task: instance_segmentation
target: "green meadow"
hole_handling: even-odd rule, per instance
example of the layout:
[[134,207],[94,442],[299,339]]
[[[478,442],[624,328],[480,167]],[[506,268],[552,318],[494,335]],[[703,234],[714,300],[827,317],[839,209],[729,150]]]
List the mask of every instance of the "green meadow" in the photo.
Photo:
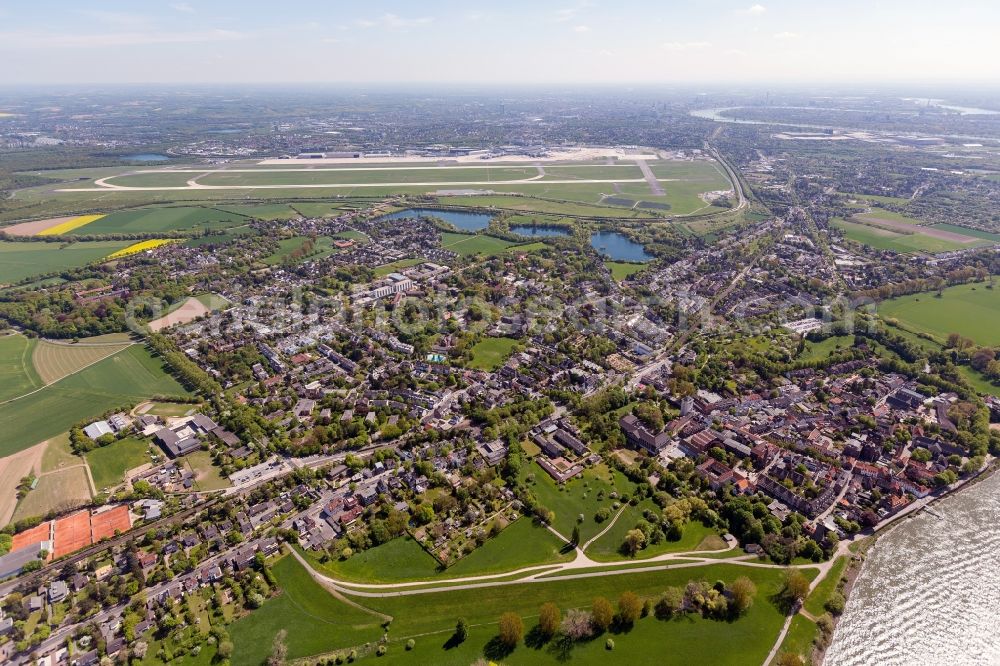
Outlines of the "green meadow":
[[496,338],[487,338],[475,344],[471,349],[473,356],[469,366],[476,369],[490,371],[501,367],[519,342],[515,339],[503,337]]
[[613,261],[604,261],[606,267],[609,269],[613,278],[618,281],[622,281],[637,273],[641,272],[646,266],[643,264]]
[[130,241],[111,241],[64,243],[58,242],[22,242],[0,241],[0,284],[11,284],[38,275],[42,275],[80,267],[99,261],[111,254],[130,245]]
[[19,334],[12,334],[0,337],[0,400],[6,400],[26,393],[42,386],[43,382],[38,375],[32,361],[32,353],[37,342]]
[[913,331],[928,333],[942,342],[953,332],[972,339],[981,345],[1000,345],[1000,289],[990,289],[986,283],[973,283],[946,288],[939,299],[934,293],[921,293],[887,300],[879,304],[878,311],[883,318],[898,320],[901,325]]
[[145,440],[129,437],[109,445],[91,450],[84,455],[90,468],[96,490],[100,492],[106,487],[112,487],[122,482],[125,472],[150,461],[148,453],[149,442]]

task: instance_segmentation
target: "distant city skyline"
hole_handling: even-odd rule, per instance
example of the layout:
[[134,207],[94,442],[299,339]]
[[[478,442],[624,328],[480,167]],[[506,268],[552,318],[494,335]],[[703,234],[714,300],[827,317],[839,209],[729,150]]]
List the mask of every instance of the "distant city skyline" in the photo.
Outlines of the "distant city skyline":
[[390,83],[405,82],[471,84],[626,84],[751,82],[768,83],[957,83],[998,84],[1000,3],[987,1],[845,0],[823,3],[807,0],[663,2],[647,0],[536,2],[521,0],[498,3],[429,0],[425,2],[338,2],[205,0],[134,2],[0,2],[0,58],[5,64],[0,84],[63,83]]

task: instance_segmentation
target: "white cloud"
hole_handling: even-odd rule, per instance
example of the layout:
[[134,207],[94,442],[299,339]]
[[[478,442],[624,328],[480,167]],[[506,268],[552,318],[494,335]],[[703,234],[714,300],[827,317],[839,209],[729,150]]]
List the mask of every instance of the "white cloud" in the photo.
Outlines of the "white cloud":
[[766,7],[760,4],[755,4],[747,9],[742,11],[741,13],[751,15],[761,15],[767,11]]
[[78,10],[78,14],[107,25],[122,27],[135,27],[149,25],[151,21],[150,17],[144,15],[121,12],[106,11],[98,10]]
[[798,40],[801,36],[797,33],[789,31],[785,31],[774,34],[774,39],[781,41],[791,41]]
[[178,3],[174,3],[170,5],[173,9],[179,12],[186,13],[195,13],[195,9],[189,4],[185,2],[180,2]]
[[557,22],[568,22],[572,20],[583,10],[591,6],[592,4],[589,0],[585,0],[575,5],[555,10],[553,13],[553,20]]
[[590,27],[586,25],[578,25],[573,27],[573,31],[577,33],[586,33],[590,31]]
[[355,23],[358,27],[367,28],[372,28],[379,27],[390,30],[405,30],[414,27],[430,24],[434,20],[429,17],[424,17],[410,18],[402,17],[393,13],[385,13],[378,17],[373,19],[358,19]]
[[662,47],[667,50],[677,52],[682,51],[704,49],[710,47],[712,43],[705,41],[694,41],[692,42],[668,42],[663,44]]

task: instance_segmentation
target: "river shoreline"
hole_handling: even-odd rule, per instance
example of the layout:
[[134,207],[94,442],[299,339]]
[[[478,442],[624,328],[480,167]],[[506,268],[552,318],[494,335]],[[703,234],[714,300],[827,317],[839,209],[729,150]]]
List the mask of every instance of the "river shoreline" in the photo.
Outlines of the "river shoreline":
[[[828,647],[813,652],[813,663],[834,666],[879,663],[964,663],[975,656],[974,644],[982,642],[1000,602],[1000,583],[996,575],[995,550],[989,547],[1000,539],[995,527],[1000,506],[990,488],[969,499],[969,493],[995,478],[1000,462],[992,457],[982,470],[955,489],[935,497],[920,508],[885,525],[868,535],[847,570],[844,596],[848,601],[843,614],[837,617]],[[925,514],[938,520],[908,529],[917,517],[928,522]],[[959,503],[943,504],[942,514],[926,509],[942,505],[942,500],[953,498]],[[996,650],[990,643],[980,653],[991,654]],[[978,657],[969,663],[984,663]],[[974,620],[982,615],[979,625]]]

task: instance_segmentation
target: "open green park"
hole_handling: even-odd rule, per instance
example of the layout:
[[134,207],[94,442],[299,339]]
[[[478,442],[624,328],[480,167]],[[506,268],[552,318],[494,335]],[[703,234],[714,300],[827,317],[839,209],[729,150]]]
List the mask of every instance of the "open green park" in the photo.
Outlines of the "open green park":
[[133,345],[109,357],[39,389],[24,393],[0,403],[0,430],[5,434],[0,443],[0,456],[9,455],[64,432],[79,421],[96,417],[108,410],[133,404],[152,396],[188,396],[189,392],[167,373],[162,362],[141,345]]
[[516,339],[504,337],[492,337],[483,339],[471,348],[472,358],[469,366],[475,369],[490,371],[494,370],[502,366],[518,344]]
[[[595,515],[601,508],[607,508],[612,514],[617,511],[616,504],[621,505],[623,496],[630,495],[636,486],[620,472],[602,464],[585,469],[581,475],[561,485],[556,483],[538,464],[533,462],[522,469],[522,478],[539,503],[554,514],[551,524],[554,529],[568,539],[572,534],[574,526],[579,525],[581,542],[585,542],[605,528],[608,524],[595,521]],[[583,520],[578,520],[582,514]]]
[[644,264],[615,261],[609,261],[604,262],[614,279],[620,282],[642,271],[647,266]]
[[542,526],[537,525],[527,518],[520,518],[471,553],[444,568],[414,540],[407,536],[399,537],[379,546],[357,553],[346,559],[332,557],[325,561],[310,552],[304,555],[317,570],[339,580],[358,583],[390,583],[439,580],[468,576],[502,574],[524,568],[567,561],[572,558],[572,552],[566,548],[566,542]]
[[[605,532],[586,548],[586,553],[592,560],[601,562],[618,561],[626,557],[621,551],[627,532],[633,529],[647,510],[659,513],[659,508],[649,499],[634,505],[627,505],[622,509],[621,513]],[[674,540],[665,539],[655,544],[649,544],[635,555],[634,559],[638,560],[647,559],[668,553],[721,550],[727,546],[715,530],[693,520],[684,525],[680,539]]]

